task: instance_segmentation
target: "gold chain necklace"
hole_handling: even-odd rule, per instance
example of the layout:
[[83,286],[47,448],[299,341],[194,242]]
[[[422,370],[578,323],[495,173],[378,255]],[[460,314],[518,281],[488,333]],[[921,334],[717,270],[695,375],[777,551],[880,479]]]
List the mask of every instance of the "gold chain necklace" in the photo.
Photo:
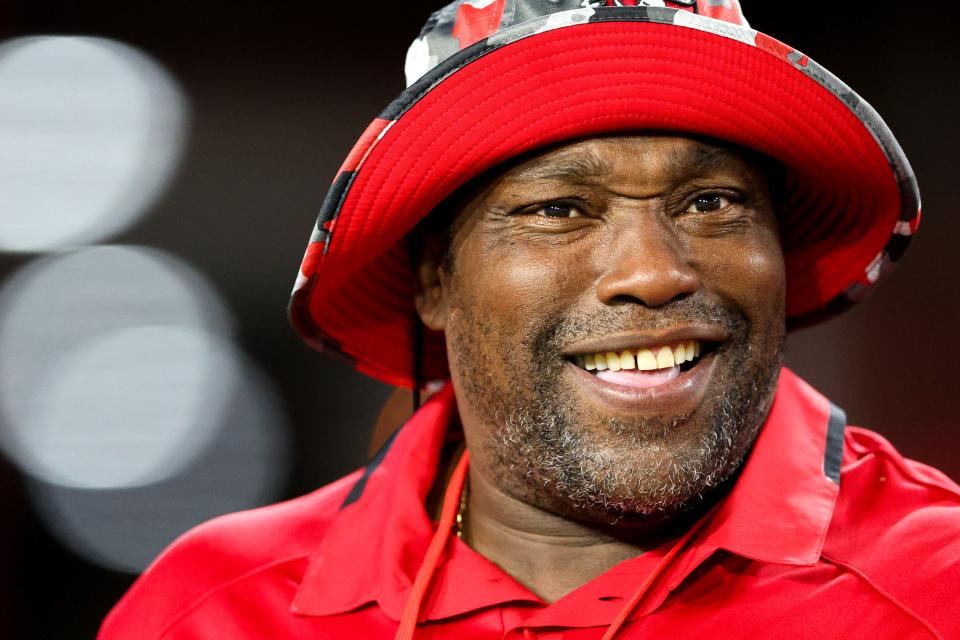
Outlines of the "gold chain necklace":
[[462,540],[464,536],[464,524],[466,515],[469,492],[469,479],[467,476],[464,480],[463,487],[461,491],[459,507],[456,516],[456,534],[457,538]]

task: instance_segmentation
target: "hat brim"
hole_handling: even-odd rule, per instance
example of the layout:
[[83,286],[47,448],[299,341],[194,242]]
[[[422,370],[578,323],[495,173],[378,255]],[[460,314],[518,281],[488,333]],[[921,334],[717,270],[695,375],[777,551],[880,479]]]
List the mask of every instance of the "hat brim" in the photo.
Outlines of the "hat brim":
[[[583,24],[556,22],[540,33],[510,29],[459,52],[411,87],[371,124],[344,164],[326,200],[301,269],[289,312],[296,327],[314,346],[346,355],[365,373],[391,384],[411,386],[415,372],[412,270],[404,238],[417,222],[460,186],[482,172],[524,152],[571,139],[622,131],[670,131],[716,138],[758,151],[780,161],[787,169],[784,201],[779,216],[787,273],[787,317],[792,326],[811,323],[837,313],[863,296],[902,254],[919,221],[919,198],[913,173],[897,142],[875,111],[835,77],[795,50],[761,33],[682,11],[597,9]],[[447,376],[443,334],[426,332],[419,369],[420,381]]]

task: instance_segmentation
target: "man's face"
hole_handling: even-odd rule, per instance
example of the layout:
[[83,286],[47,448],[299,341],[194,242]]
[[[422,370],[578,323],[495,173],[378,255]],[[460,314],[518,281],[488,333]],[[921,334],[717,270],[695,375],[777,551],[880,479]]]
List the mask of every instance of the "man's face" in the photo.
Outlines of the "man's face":
[[566,517],[605,524],[641,515],[671,515],[722,482],[738,468],[756,436],[773,398],[784,336],[784,265],[768,183],[760,169],[737,150],[679,136],[613,136],[572,143],[519,162],[488,179],[469,197],[453,222],[448,260],[426,261],[418,307],[428,327],[445,331],[451,372],[474,470],[509,495]]

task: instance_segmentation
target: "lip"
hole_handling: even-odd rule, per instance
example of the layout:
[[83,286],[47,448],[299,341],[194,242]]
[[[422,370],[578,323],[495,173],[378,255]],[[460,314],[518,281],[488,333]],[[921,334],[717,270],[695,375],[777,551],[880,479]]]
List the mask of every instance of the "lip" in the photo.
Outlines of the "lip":
[[720,325],[696,325],[675,326],[665,330],[623,333],[584,340],[567,347],[562,354],[565,357],[605,352],[617,352],[629,349],[639,349],[671,344],[677,342],[693,340],[718,343],[726,341],[729,337],[729,332]]
[[703,400],[717,361],[717,353],[713,352],[704,356],[690,369],[682,373],[676,378],[656,387],[641,389],[630,388],[606,382],[571,362],[566,362],[568,373],[572,375],[577,386],[591,404],[598,406],[601,412],[636,416],[640,415],[669,417],[689,414],[697,408]]

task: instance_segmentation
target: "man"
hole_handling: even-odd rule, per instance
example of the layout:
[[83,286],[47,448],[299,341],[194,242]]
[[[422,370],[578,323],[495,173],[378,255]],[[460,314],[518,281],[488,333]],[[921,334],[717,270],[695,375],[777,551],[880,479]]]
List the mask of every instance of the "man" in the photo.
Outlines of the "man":
[[960,489],[937,471],[904,459],[876,433],[845,426],[844,413],[780,365],[785,328],[824,320],[861,298],[899,259],[919,220],[919,199],[909,163],[881,119],[842,83],[800,53],[747,27],[735,1],[599,3],[559,0],[460,0],[433,15],[407,57],[411,86],[364,133],[333,183],[304,260],[291,307],[292,320],[309,341],[353,359],[360,370],[386,382],[434,393],[366,467],[308,497],[207,523],[178,541],[150,568],[105,622],[101,638],[641,638],[684,637],[949,638],[960,633],[954,586],[960,583]]

